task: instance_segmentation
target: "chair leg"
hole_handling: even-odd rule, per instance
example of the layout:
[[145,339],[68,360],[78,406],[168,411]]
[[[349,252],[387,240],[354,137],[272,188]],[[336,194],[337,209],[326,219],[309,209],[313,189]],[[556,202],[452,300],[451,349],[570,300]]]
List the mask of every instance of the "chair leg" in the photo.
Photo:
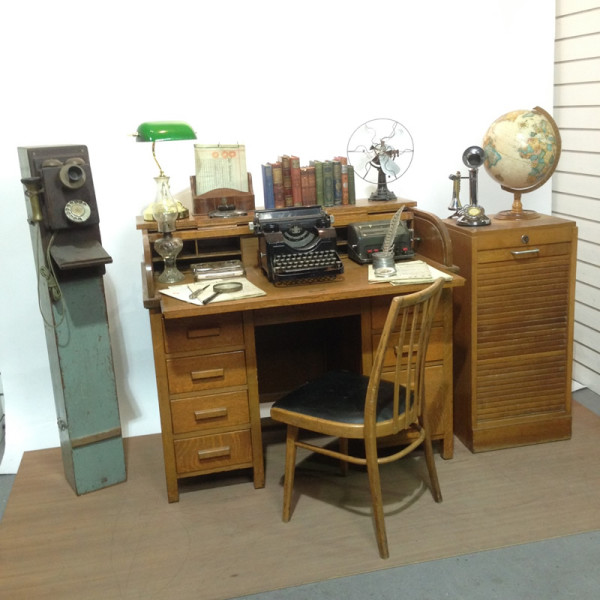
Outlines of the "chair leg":
[[431,438],[427,429],[426,431],[425,438],[423,443],[425,455],[426,463],[432,488],[432,494],[436,502],[442,502],[442,496],[437,473]]
[[[339,452],[345,455],[348,455],[349,444],[349,440],[346,438],[339,438]],[[347,476],[348,472],[349,463],[345,460],[340,460],[340,471],[343,476]]]
[[384,517],[379,468],[376,439],[365,439],[365,449],[370,490],[371,494],[376,537],[380,556],[384,559],[388,558],[389,554],[385,524]]
[[288,424],[286,438],[286,454],[285,463],[284,486],[283,509],[283,522],[289,522],[291,515],[291,500],[294,481],[296,454],[297,449],[296,444],[298,436],[298,428]]

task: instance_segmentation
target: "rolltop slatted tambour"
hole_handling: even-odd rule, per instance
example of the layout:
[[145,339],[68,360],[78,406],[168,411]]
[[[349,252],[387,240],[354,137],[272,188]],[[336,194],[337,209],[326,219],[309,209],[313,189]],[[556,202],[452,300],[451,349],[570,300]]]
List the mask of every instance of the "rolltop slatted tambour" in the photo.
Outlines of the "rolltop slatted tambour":
[[445,221],[453,244],[454,258],[467,282],[465,287],[454,291],[454,427],[456,435],[474,452],[565,439],[571,437],[571,391],[573,319],[577,230],[574,222],[541,214],[537,219],[522,221],[492,220],[491,226],[475,228],[463,227],[450,220]]

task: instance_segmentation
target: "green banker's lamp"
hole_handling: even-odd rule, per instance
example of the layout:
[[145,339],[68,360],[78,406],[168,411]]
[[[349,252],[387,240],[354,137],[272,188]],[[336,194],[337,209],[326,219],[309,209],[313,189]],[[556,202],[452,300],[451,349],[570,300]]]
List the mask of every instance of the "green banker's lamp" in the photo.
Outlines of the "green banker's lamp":
[[155,122],[144,122],[137,128],[136,141],[141,142],[152,142],[152,151],[153,157],[159,169],[159,176],[154,178],[157,186],[155,200],[144,212],[144,220],[150,221],[155,220],[157,224],[157,230],[164,235],[154,243],[155,250],[163,257],[165,264],[164,272],[157,279],[162,283],[174,283],[180,281],[185,276],[177,269],[176,259],[182,248],[183,244],[182,240],[173,236],[173,232],[176,228],[176,221],[178,217],[187,216],[187,210],[181,204],[176,202],[170,191],[169,178],[164,172],[156,157],[155,147],[156,141],[175,141],[196,139],[195,133],[188,124],[177,121],[159,121]]

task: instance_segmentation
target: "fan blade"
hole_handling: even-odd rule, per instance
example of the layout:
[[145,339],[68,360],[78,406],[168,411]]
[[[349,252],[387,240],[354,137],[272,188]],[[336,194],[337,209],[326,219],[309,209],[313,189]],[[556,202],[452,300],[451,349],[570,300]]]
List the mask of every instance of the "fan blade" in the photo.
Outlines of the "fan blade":
[[353,153],[353,157],[351,161],[355,168],[355,172],[358,171],[363,174],[367,168],[367,165],[369,165],[373,159],[375,155],[371,152],[356,152],[358,153]]
[[390,158],[386,154],[382,154],[379,158],[381,168],[386,175],[390,177],[397,177],[400,172],[400,167]]

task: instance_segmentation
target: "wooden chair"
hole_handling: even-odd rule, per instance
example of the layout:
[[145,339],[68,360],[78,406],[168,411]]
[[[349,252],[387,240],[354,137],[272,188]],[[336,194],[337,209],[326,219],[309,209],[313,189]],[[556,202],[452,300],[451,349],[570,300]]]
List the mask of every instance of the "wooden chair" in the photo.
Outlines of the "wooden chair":
[[[289,522],[297,447],[340,459],[345,470],[350,463],[367,466],[379,554],[383,558],[389,557],[381,490],[379,465],[401,459],[423,443],[433,498],[440,503],[442,499],[424,408],[425,386],[425,360],[431,327],[444,283],[441,278],[422,291],[393,297],[369,376],[344,371],[330,372],[304,385],[275,402],[271,409],[271,418],[287,424],[283,511],[283,522]],[[339,439],[339,451],[299,440],[299,428]],[[401,439],[406,443],[391,455],[378,456],[378,439],[403,434]],[[395,353],[395,373],[382,376],[385,356],[392,347]],[[364,456],[355,456],[349,453],[348,439],[364,440]]]

